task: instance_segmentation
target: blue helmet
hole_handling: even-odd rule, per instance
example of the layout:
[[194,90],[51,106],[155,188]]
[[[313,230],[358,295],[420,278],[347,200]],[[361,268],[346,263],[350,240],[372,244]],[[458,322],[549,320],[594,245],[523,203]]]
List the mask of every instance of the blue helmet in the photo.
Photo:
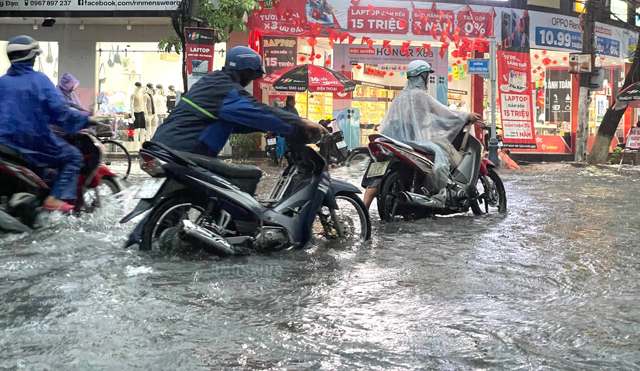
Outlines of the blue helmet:
[[229,50],[226,57],[225,67],[229,69],[238,71],[248,69],[261,72],[263,74],[267,73],[262,65],[262,60],[259,54],[249,47],[237,46]]
[[38,42],[36,40],[29,36],[22,35],[11,38],[8,43],[6,51],[8,58],[11,63],[15,63],[29,60],[33,59],[41,54],[42,52]]

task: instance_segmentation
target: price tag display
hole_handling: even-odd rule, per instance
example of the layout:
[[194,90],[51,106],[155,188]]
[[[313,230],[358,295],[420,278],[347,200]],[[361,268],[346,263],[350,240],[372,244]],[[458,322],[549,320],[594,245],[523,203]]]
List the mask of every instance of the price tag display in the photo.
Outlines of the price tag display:
[[581,42],[581,36],[580,32],[576,32],[544,27],[536,27],[536,44],[540,46],[547,46],[575,50],[581,50],[582,45]]

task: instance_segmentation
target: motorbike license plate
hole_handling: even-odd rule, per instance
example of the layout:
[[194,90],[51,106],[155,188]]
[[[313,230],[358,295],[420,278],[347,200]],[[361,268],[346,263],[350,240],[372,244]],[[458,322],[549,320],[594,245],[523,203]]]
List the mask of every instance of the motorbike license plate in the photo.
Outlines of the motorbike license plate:
[[277,141],[277,139],[275,138],[269,138],[271,139],[267,139],[267,145],[276,145]]
[[383,161],[385,162],[374,162],[370,163],[369,169],[367,171],[366,178],[372,178],[382,176],[385,174],[389,163],[388,161]]
[[346,141],[340,141],[336,143],[336,146],[339,150],[340,149],[347,147],[346,143],[344,142]]
[[137,193],[135,197],[137,199],[150,199],[156,196],[157,193],[160,189],[166,180],[166,178],[152,178],[146,180],[143,184],[140,189]]

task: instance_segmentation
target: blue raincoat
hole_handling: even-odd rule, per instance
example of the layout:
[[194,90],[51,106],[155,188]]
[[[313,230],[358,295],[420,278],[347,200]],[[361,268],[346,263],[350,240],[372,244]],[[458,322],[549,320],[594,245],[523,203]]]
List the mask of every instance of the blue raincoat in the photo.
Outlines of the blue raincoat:
[[60,93],[45,74],[34,71],[32,66],[22,63],[16,63],[11,65],[6,75],[0,77],[0,143],[16,149],[21,152],[23,158],[37,168],[52,168],[60,170],[50,195],[61,199],[68,200],[76,198],[77,178],[83,161],[81,152],[52,132],[50,125],[55,124],[71,135],[84,128],[88,120],[87,115],[71,109]]

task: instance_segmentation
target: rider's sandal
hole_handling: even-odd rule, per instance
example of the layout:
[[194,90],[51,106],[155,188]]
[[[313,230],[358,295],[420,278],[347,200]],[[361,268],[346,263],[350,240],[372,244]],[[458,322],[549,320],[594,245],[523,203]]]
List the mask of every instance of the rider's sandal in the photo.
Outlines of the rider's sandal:
[[63,213],[70,213],[74,210],[74,206],[66,202],[59,206],[44,205],[42,209],[49,211],[59,211]]

